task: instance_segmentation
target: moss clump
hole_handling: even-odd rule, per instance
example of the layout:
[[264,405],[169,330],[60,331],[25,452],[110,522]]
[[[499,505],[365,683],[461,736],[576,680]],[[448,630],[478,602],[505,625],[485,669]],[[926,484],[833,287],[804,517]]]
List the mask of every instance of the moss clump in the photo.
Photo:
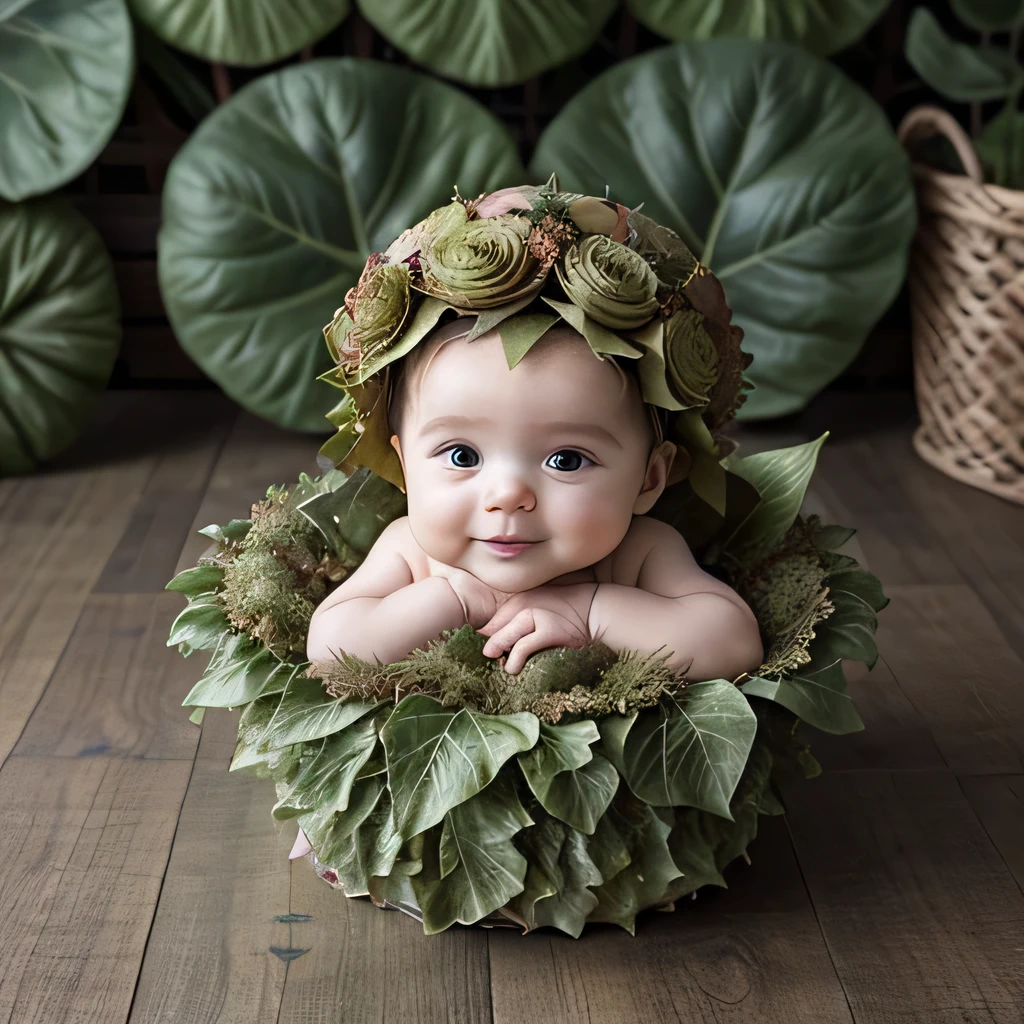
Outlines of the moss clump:
[[232,626],[261,641],[279,656],[304,652],[309,624],[314,610],[327,594],[327,580],[334,577],[334,560],[327,552],[324,540],[318,529],[298,510],[287,488],[270,487],[265,500],[252,506],[252,526],[242,542],[242,551],[225,566],[222,600]]
[[668,687],[680,688],[684,682],[656,656],[618,655],[600,642],[577,649],[563,648],[541,651],[531,657],[518,675],[507,674],[496,660],[481,655],[487,638],[468,626],[447,632],[401,661],[389,665],[371,664],[340,651],[333,661],[312,663],[306,675],[321,679],[332,696],[370,701],[392,698],[397,701],[411,693],[427,694],[448,707],[468,707],[491,715],[529,711],[553,725],[567,716],[599,717],[614,712],[624,713],[655,705]]

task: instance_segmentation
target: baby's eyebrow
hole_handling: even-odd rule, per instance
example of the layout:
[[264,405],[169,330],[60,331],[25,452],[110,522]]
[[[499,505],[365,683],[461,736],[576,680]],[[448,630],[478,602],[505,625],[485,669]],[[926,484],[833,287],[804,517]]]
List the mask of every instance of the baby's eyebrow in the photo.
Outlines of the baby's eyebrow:
[[[612,444],[618,448],[622,448],[621,442],[605,428],[597,424],[568,421],[553,421],[538,424],[539,429],[552,433],[567,433],[584,434]],[[450,427],[469,427],[483,425],[493,425],[493,421],[483,418],[476,418],[457,415],[445,415],[433,419],[424,424],[420,431],[420,436],[424,436],[433,430]]]

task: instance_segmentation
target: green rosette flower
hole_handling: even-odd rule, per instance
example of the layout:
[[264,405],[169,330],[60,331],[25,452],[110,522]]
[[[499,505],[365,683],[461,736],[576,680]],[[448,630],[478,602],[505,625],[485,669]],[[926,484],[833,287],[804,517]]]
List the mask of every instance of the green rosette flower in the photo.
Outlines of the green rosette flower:
[[571,247],[562,262],[556,266],[558,277],[569,299],[595,321],[613,330],[635,329],[648,322],[658,309],[656,294],[657,277],[642,257],[625,246],[603,235],[586,237],[581,244]]
[[675,314],[665,324],[664,350],[666,380],[671,394],[686,408],[706,405],[710,398],[710,393],[718,378],[718,352],[704,325],[704,316],[696,310],[690,309]]
[[385,352],[401,333],[410,310],[411,298],[409,266],[403,265],[378,264],[365,271],[349,301],[337,311],[333,320],[323,331],[329,350],[343,372],[349,374],[365,368],[374,357]]
[[505,304],[537,290],[543,281],[540,261],[531,253],[527,243],[532,227],[529,221],[515,214],[464,222],[456,225],[432,241],[425,239],[420,254],[423,276],[419,289],[464,310],[488,309]]

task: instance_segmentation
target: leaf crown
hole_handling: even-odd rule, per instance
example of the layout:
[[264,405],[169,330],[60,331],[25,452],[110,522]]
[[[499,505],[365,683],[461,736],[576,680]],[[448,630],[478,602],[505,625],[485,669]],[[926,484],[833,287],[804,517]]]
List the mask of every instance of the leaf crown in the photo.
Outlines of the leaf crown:
[[500,337],[509,367],[513,368],[548,330],[563,322],[584,337],[597,357],[633,360],[643,400],[651,408],[665,410],[664,436],[687,449],[691,457],[688,477],[695,494],[723,515],[727,477],[719,462],[732,448],[717,432],[734,416],[750,386],[742,377],[752,357],[740,349],[744,331],[733,323],[720,282],[698,261],[676,233],[638,212],[606,199],[561,191],[554,176],[545,184],[507,188],[469,200],[459,195],[405,232],[383,252],[371,253],[358,281],[323,332],[334,366],[319,378],[346,392],[327,417],[338,430],[319,451],[322,466],[351,472],[362,466],[404,490],[401,466],[390,442],[387,408],[391,370],[449,315],[476,317],[466,337],[470,341],[494,330]]

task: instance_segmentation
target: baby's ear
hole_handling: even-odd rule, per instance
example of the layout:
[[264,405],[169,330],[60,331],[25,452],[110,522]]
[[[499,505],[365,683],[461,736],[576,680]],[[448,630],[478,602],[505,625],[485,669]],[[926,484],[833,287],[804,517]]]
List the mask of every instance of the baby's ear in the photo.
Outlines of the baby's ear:
[[643,487],[634,504],[633,515],[645,515],[655,504],[669,482],[670,474],[674,475],[674,462],[681,454],[686,461],[683,477],[689,468],[689,456],[685,449],[679,449],[672,441],[664,441],[653,450],[649,457]]

